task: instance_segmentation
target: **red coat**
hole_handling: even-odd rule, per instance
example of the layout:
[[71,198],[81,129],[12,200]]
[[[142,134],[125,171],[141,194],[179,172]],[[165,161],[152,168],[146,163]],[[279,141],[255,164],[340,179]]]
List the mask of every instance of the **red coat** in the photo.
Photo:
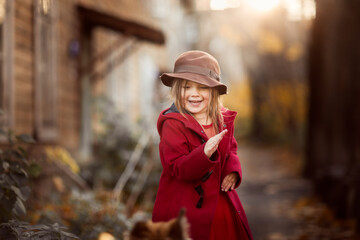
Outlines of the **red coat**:
[[[192,240],[208,240],[212,222],[216,207],[220,190],[220,185],[224,177],[231,172],[237,172],[239,176],[239,180],[236,185],[237,188],[241,181],[242,175],[240,163],[237,153],[237,144],[233,135],[234,131],[234,120],[237,113],[223,108],[224,123],[220,130],[228,129],[228,131],[221,141],[217,150],[210,159],[205,155],[204,150],[205,143],[208,139],[199,123],[191,115],[186,115],[187,119],[177,112],[174,106],[161,112],[159,116],[157,125],[160,138],[159,150],[161,162],[163,167],[153,212],[153,221],[167,221],[177,216],[181,208],[185,207],[188,220],[189,220]],[[250,236],[251,234],[245,213],[239,198],[235,190],[226,192],[235,208],[238,212]],[[199,209],[200,194],[194,188],[200,185],[203,190],[203,201]],[[204,178],[210,174],[212,174],[206,179]]]

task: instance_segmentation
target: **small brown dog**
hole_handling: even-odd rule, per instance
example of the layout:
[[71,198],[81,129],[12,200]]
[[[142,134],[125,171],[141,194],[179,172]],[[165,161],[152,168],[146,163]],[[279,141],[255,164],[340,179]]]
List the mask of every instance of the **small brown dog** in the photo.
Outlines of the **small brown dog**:
[[130,233],[129,240],[191,240],[189,236],[189,224],[185,215],[185,208],[181,209],[177,218],[172,219],[167,222],[157,222],[155,223],[149,220],[145,222],[141,221],[136,223]]

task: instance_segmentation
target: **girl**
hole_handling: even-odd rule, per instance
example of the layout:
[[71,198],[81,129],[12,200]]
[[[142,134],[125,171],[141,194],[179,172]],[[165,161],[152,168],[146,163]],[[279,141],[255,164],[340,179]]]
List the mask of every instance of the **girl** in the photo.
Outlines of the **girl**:
[[207,53],[200,51],[189,51],[180,55],[176,61],[173,73],[165,73],[160,77],[164,85],[171,87],[171,95],[175,104],[160,113],[157,125],[160,138],[159,150],[161,162],[163,167],[153,213],[153,222],[167,221],[177,216],[181,208],[186,208],[187,217],[190,224],[191,238],[195,240],[222,239],[230,240],[234,239],[252,239],[246,216],[238,195],[234,189],[239,186],[242,176],[240,163],[237,154],[237,144],[233,135],[236,112],[223,108],[220,103],[220,95],[227,93],[227,87],[220,82],[220,69],[217,60]]

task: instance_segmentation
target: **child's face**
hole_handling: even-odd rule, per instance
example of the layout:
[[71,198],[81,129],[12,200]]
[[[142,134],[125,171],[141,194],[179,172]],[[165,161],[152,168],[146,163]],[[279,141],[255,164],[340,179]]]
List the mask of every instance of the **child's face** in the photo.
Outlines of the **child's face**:
[[204,85],[196,83],[191,81],[187,81],[184,85],[183,87],[182,94],[181,93],[182,100],[186,110],[194,115],[195,118],[199,118],[206,117],[209,100],[210,94],[210,88]]

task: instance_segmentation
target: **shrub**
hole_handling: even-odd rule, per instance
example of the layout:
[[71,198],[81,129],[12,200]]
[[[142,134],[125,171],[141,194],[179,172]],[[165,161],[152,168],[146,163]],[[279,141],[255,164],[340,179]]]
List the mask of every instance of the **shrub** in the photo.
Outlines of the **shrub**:
[[28,186],[28,168],[32,166],[28,162],[28,158],[26,150],[23,148],[23,144],[33,143],[34,141],[30,136],[23,134],[14,137],[12,131],[7,131],[1,130],[0,133],[2,136],[6,136],[9,143],[7,146],[0,150],[0,222],[4,222],[17,217],[23,214],[26,214],[26,210],[24,204],[25,201],[29,195],[30,189]]
[[61,226],[57,223],[45,225],[44,224],[36,225],[31,225],[25,222],[14,220],[10,220],[9,222],[0,224],[0,236],[5,239],[12,240],[25,240],[29,239],[36,240],[40,239],[45,240],[69,240],[80,239],[72,234],[65,231],[65,228]]
[[0,137],[5,137],[9,143],[0,148],[0,234],[0,239],[15,240],[20,240],[31,239],[35,240],[39,239],[48,240],[67,240],[80,239],[72,234],[65,231],[65,228],[56,223],[51,224],[31,225],[25,222],[16,220],[22,215],[26,215],[26,209],[24,204],[30,193],[30,187],[28,186],[29,178],[29,173],[34,176],[38,174],[40,167],[35,164],[30,164],[28,160],[28,154],[24,147],[29,144],[35,143],[34,139],[28,135],[22,134],[15,136],[11,130],[6,131],[0,128]]

